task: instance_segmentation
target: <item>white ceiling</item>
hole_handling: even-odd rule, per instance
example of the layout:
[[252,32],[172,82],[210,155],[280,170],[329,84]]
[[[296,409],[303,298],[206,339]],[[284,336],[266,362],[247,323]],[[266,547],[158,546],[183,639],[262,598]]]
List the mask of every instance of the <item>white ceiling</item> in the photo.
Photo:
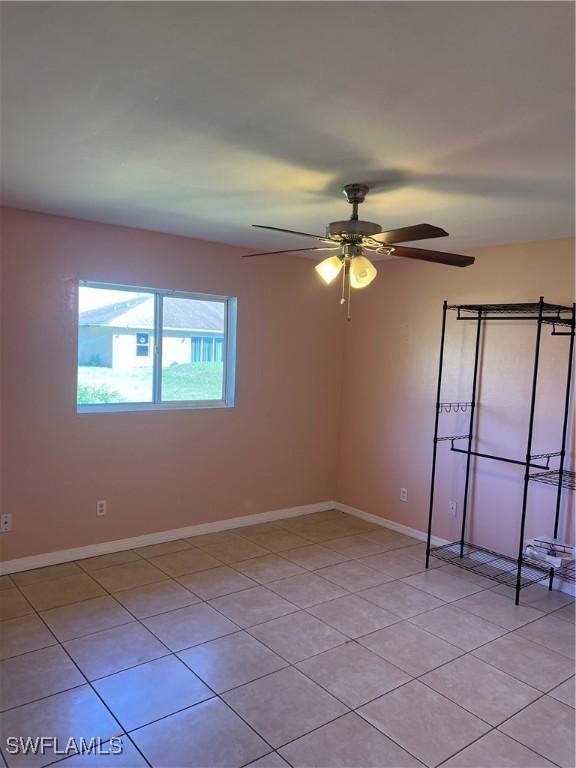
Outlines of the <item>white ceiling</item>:
[[13,206],[147,228],[262,249],[307,246],[308,240],[252,230],[252,222],[321,233],[329,220],[347,218],[350,209],[338,190],[342,182],[379,180],[361,215],[390,228],[426,221],[452,232],[442,248],[464,250],[490,244],[562,237],[572,235],[573,188],[573,2],[126,2],[8,2],[3,5],[2,143],[4,203]]

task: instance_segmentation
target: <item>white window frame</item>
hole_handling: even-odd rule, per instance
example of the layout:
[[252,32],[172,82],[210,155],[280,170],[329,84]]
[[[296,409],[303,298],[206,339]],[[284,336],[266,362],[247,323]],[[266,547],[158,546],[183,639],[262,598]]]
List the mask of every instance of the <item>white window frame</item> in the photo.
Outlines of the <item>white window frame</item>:
[[[78,286],[111,290],[148,293],[154,295],[154,328],[150,336],[150,343],[153,359],[152,372],[153,376],[152,391],[152,402],[136,402],[81,404],[76,405],[78,414],[116,412],[197,409],[232,408],[235,404],[236,348],[237,322],[237,297],[156,288],[99,282],[87,280],[80,280]],[[223,345],[223,398],[219,400],[162,401],[162,364],[163,298],[179,298],[224,303],[225,319],[225,331]],[[79,323],[77,314],[76,328],[77,332],[76,347],[77,351],[76,366],[76,392],[78,385]]]

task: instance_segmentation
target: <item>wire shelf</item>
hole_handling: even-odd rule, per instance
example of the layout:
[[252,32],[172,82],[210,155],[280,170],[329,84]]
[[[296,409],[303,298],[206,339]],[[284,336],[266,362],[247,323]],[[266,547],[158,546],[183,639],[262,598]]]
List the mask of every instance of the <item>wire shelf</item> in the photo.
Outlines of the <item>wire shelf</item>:
[[576,561],[571,561],[554,572],[556,576],[566,581],[576,582]]
[[474,404],[471,402],[440,402],[438,405],[438,413],[446,412],[444,413],[457,412],[466,412],[468,408]]
[[[530,480],[558,487],[560,483],[560,470],[551,470],[549,471],[540,472],[530,476]],[[563,470],[562,475],[561,484],[562,488],[575,491],[576,489],[576,473],[571,471]]]
[[[443,561],[506,585],[516,587],[518,564],[516,559],[501,554],[494,551],[466,543],[463,546],[463,557],[460,556],[461,542],[453,542],[443,546],[432,548],[430,554]],[[524,560],[521,568],[520,589],[548,578],[550,568],[534,562]]]
[[458,435],[456,436],[442,436],[437,438],[437,442],[444,441],[451,441],[463,439],[468,439],[469,435]]
[[[525,302],[523,303],[493,304],[450,305],[449,304],[448,310],[455,310],[470,313],[478,314],[479,311],[482,314],[523,314],[538,315],[541,305],[537,302]],[[560,313],[572,313],[571,307],[547,303],[542,304],[543,315],[553,313],[557,315]],[[571,322],[567,318],[566,322]]]

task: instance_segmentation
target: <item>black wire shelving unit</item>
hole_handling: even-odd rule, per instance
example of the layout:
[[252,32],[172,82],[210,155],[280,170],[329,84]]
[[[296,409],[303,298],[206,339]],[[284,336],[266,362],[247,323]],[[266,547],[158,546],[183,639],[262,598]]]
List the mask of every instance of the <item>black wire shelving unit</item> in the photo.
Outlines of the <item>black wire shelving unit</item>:
[[[539,302],[529,303],[448,305],[445,300],[443,306],[432,461],[432,469],[426,555],[426,568],[431,555],[443,561],[514,588],[517,605],[522,588],[548,579],[549,589],[552,589],[554,576],[571,581],[575,580],[574,561],[555,570],[541,561],[530,560],[523,554],[526,517],[530,482],[537,482],[555,486],[556,498],[553,537],[558,536],[562,495],[563,490],[576,490],[576,473],[565,469],[566,450],[576,318],[576,304],[565,306],[547,303],[541,296]],[[483,326],[487,321],[532,321],[536,326],[535,348],[525,459],[519,459],[473,450],[478,377],[480,366],[480,343]],[[473,456],[524,467],[524,482],[519,531],[518,556],[514,558],[476,545],[466,540],[466,526],[469,498],[471,460]],[[567,365],[564,398],[564,413],[560,449],[551,453],[533,454],[532,447],[542,331],[545,326],[551,327],[551,336],[568,336]],[[449,443],[451,451],[467,455],[466,464],[460,540],[432,548],[431,543],[438,444]],[[447,315],[448,311],[456,311],[458,320],[475,322],[476,328],[471,400],[464,402],[441,401],[441,397]],[[439,435],[440,414],[461,411],[469,414],[468,433],[464,435]],[[556,469],[550,462],[559,463]]]

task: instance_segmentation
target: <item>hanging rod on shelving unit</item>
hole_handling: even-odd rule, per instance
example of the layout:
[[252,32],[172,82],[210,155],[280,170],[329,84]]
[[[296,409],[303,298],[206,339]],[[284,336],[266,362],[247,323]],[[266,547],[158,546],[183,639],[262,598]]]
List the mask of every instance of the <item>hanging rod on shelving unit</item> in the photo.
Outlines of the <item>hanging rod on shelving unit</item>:
[[440,402],[438,405],[438,413],[462,412],[466,412],[468,408],[474,404],[471,402]]

